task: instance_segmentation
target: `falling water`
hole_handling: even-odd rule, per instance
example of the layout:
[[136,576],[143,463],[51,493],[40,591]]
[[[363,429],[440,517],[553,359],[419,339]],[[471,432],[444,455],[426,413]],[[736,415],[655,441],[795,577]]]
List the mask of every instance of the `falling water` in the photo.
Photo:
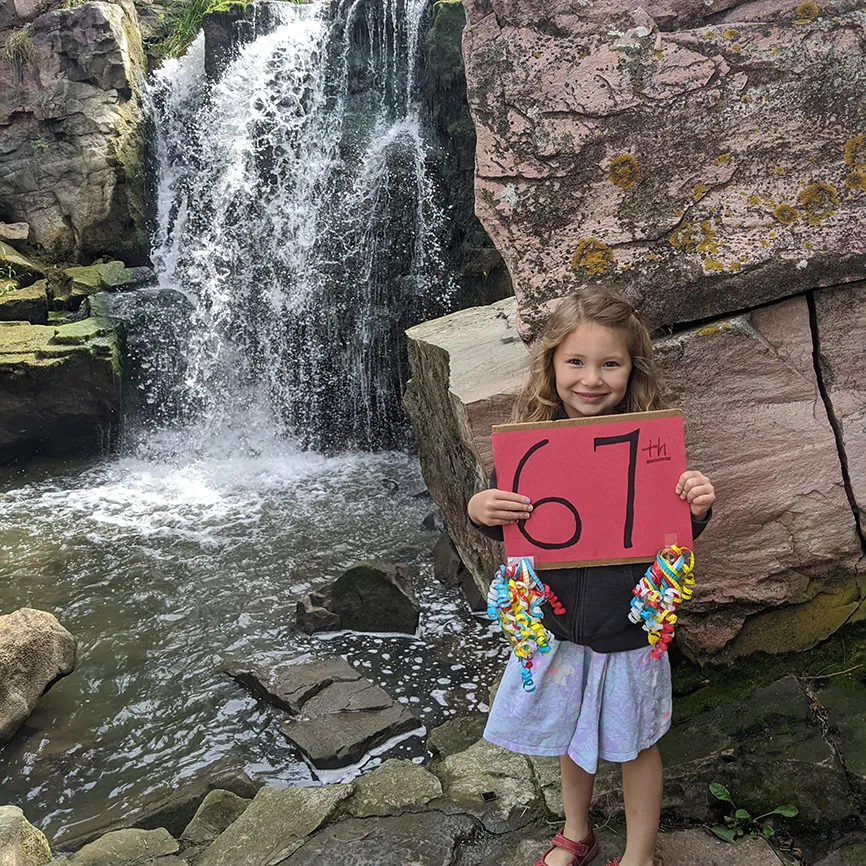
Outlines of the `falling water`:
[[405,370],[402,330],[416,322],[447,311],[452,295],[439,247],[444,218],[428,166],[430,145],[417,94],[418,46],[428,0],[337,0],[333,3],[275,4],[277,25],[242,48],[217,82],[206,82],[201,37],[184,58],[165,65],[151,85],[159,185],[155,259],[162,288],[179,291],[192,305],[185,364],[177,395],[177,412],[187,422],[198,419],[203,430],[251,428],[271,436],[291,434],[304,445],[319,448],[383,448],[402,444],[405,434],[400,399]]

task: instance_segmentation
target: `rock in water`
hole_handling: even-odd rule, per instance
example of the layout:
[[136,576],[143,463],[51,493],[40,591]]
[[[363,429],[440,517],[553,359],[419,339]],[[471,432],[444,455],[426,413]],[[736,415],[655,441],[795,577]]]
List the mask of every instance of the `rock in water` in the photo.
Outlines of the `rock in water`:
[[367,752],[394,737],[420,727],[420,722],[407,708],[396,702],[383,690],[363,677],[342,658],[332,658],[305,664],[294,665],[276,675],[258,670],[229,670],[229,675],[273,705],[293,713],[298,717],[283,722],[280,726],[282,732],[299,747],[311,765],[319,769],[335,769],[358,762]]
[[420,605],[408,579],[408,570],[405,564],[390,565],[382,563],[360,562],[350,568],[326,591],[313,593],[297,604],[298,626],[311,635],[314,631],[346,629],[354,631],[393,632],[413,634],[417,629],[420,612]]
[[23,608],[0,618],[0,745],[10,740],[32,711],[40,697],[59,679],[69,674],[74,669],[76,660],[76,645],[73,636],[49,613],[28,608]]
[[1,806],[0,811],[0,864],[12,866],[43,866],[51,861],[52,857],[48,843],[43,833],[28,822],[20,808],[13,806]]

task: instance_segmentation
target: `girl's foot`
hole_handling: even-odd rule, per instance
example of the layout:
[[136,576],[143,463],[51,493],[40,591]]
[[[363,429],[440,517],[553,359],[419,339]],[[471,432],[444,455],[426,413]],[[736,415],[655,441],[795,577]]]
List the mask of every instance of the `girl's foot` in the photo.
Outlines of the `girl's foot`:
[[593,832],[591,830],[589,835],[583,840],[576,842],[559,833],[555,835],[552,841],[552,847],[533,866],[585,866],[598,854],[598,845]]

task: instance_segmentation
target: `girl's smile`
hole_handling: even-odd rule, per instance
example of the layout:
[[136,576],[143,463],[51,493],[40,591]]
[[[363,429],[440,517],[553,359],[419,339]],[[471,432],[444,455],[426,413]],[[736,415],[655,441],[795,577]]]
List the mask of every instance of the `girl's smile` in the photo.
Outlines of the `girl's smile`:
[[580,324],[555,349],[553,362],[556,390],[568,417],[574,418],[611,414],[625,397],[632,367],[626,333],[589,321]]

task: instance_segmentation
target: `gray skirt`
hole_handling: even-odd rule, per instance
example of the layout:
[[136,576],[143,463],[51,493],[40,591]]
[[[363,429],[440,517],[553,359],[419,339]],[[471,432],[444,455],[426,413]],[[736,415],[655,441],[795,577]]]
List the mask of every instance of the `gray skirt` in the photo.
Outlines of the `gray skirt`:
[[588,647],[552,638],[550,653],[534,653],[532,673],[536,691],[528,693],[523,689],[518,659],[511,655],[491,709],[484,735],[488,741],[520,754],[550,756],[567,755],[586,772],[596,774],[599,758],[618,763],[634,760],[640,752],[656,743],[670,727],[672,707],[670,665],[666,652],[658,660],[650,657],[651,647],[616,653],[597,653]]

